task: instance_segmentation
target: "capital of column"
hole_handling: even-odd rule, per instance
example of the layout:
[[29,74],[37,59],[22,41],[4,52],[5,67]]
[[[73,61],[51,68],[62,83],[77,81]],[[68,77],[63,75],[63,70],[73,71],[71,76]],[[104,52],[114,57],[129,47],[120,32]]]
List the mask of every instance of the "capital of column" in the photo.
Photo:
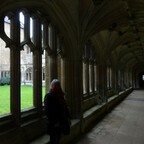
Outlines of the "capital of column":
[[83,61],[85,64],[89,62],[89,59],[85,57],[84,56]]

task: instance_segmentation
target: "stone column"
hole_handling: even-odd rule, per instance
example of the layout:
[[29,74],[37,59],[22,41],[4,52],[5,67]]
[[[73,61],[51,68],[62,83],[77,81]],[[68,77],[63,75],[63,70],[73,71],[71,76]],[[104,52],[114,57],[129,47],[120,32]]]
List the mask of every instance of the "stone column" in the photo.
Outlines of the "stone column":
[[102,64],[104,65],[98,65],[99,75],[98,80],[99,78],[99,92],[102,98],[103,102],[106,102],[107,100],[106,92],[107,88],[107,72],[106,67],[107,69],[106,65]]
[[33,89],[34,101],[34,105],[36,108],[39,115],[43,114],[42,113],[42,56],[40,52],[36,50],[34,51],[33,52]]
[[65,86],[66,88],[65,81],[65,61],[63,57],[61,60],[61,85],[63,90],[65,91]]
[[95,77],[94,76],[94,64],[92,60],[90,63],[90,75],[91,79],[90,77],[91,81],[90,82],[91,92],[94,93],[94,83],[95,85],[94,81]]
[[49,61],[50,63],[49,62],[50,66],[50,83],[53,79],[57,79],[58,78],[57,69],[57,55],[53,53],[53,54],[50,55]]
[[89,60],[87,58],[85,66],[85,78],[86,92],[87,96],[89,96],[90,88],[89,90],[90,85],[89,80]]
[[11,19],[10,29],[11,33],[10,37],[15,44],[16,45],[10,45],[10,64],[11,62],[10,69],[10,76],[11,78],[10,91],[11,101],[10,99],[11,105],[11,112],[13,116],[15,122],[18,127],[20,124],[20,84],[20,77],[21,79],[20,72],[20,28],[19,17],[18,13],[14,13],[16,14],[12,15],[10,19]]
[[48,21],[44,20],[43,23],[43,47],[46,52],[45,53],[45,93],[47,93],[49,91],[50,87],[50,77],[49,72],[50,74],[49,65],[49,56],[51,52],[51,50],[48,42],[49,40],[49,33],[48,35],[49,31],[49,25]]
[[94,83],[95,83],[94,86],[95,86],[94,89],[96,92],[98,89],[98,82],[97,77],[98,79],[98,75],[97,72],[98,74],[97,65],[95,62],[94,67],[94,76],[95,74]]
[[71,112],[72,118],[81,118],[82,110],[82,104],[81,106],[83,94],[82,87],[82,60],[77,58],[77,59],[72,58],[68,57],[67,58],[65,61],[65,77],[66,93],[66,97],[68,97],[70,108],[71,106]]
[[115,95],[117,92],[117,84],[116,79],[117,81],[116,74],[116,70],[113,66],[112,69],[112,90],[113,88]]
[[23,14],[24,12],[24,40],[26,41],[30,40],[30,17],[28,12],[24,11]]
[[132,78],[132,71],[129,71],[129,87],[132,87],[133,84],[131,83],[133,83]]
[[115,93],[118,94],[119,94],[119,71],[117,67],[115,69],[115,75],[114,73],[115,77],[115,82],[114,80],[115,88]]
[[124,88],[124,73],[125,72],[121,71],[121,85],[122,91]]
[[41,26],[40,19],[36,16],[34,16],[33,19],[33,42],[35,46],[35,48],[33,50],[33,90],[34,102],[34,106],[35,106],[37,111],[40,117],[42,114],[42,54],[41,37]]
[[50,55],[49,63],[50,61],[49,65],[50,63],[50,81],[51,81],[56,78],[58,78],[57,62],[57,43],[56,34],[56,30],[53,24],[50,24],[49,31],[49,45],[52,51],[52,52]]

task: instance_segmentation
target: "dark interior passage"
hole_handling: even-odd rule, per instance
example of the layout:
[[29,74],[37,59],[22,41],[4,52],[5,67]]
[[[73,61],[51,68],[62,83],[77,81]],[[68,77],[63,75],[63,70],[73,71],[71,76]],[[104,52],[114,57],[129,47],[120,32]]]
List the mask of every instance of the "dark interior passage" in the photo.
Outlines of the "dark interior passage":
[[140,73],[139,76],[139,84],[140,88],[144,88],[144,72],[142,73]]

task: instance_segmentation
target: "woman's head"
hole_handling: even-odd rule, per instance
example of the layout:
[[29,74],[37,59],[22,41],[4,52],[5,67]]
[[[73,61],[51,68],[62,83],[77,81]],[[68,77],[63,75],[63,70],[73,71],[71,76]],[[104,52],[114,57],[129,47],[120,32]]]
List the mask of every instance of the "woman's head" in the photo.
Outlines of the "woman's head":
[[61,90],[61,88],[60,81],[57,79],[53,79],[51,83],[51,88],[57,90]]

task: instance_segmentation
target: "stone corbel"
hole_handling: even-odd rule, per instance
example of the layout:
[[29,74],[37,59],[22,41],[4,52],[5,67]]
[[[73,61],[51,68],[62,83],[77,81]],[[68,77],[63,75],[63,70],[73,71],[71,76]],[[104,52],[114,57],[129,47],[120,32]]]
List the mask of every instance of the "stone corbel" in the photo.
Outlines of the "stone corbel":
[[52,55],[53,52],[49,45],[48,44],[44,46],[43,49],[44,50],[46,50],[48,54],[48,55]]
[[64,52],[60,49],[58,49],[57,52],[57,54],[61,56],[61,58],[64,58]]

